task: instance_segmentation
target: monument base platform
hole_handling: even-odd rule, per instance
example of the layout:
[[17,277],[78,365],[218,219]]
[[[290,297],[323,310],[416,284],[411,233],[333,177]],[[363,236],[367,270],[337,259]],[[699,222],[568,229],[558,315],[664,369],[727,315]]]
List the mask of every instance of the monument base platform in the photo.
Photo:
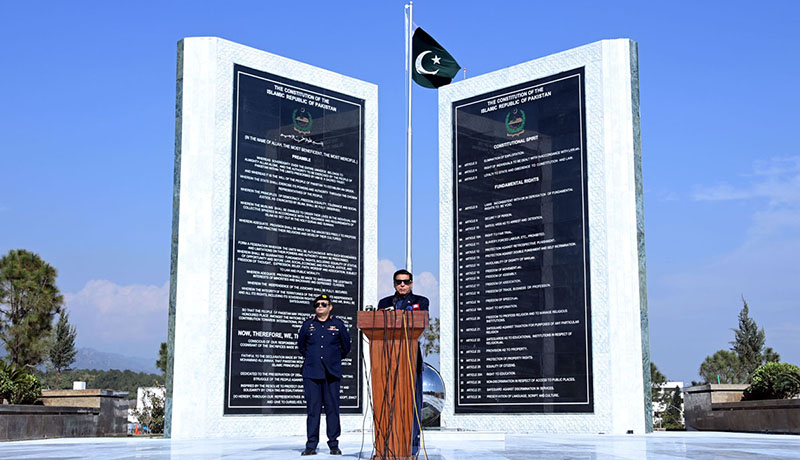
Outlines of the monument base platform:
[[[789,435],[770,435],[739,433],[701,432],[660,432],[643,435],[557,435],[553,434],[505,435],[502,440],[480,440],[471,432],[460,432],[460,438],[448,433],[449,439],[439,439],[437,432],[426,432],[426,452],[419,455],[420,459],[439,460],[478,460],[520,458],[542,458],[550,460],[589,458],[596,460],[658,458],[704,460],[760,457],[780,460],[795,459],[800,451],[800,437]],[[140,460],[211,460],[235,458],[239,460],[283,460],[299,457],[305,443],[305,436],[252,438],[184,440],[129,438],[103,438],[59,439],[0,443],[0,458],[62,459],[79,457],[86,460],[118,460],[135,457]],[[331,458],[372,459],[370,433],[348,432],[339,439],[344,456]],[[328,458],[328,452],[323,440],[315,458]]]

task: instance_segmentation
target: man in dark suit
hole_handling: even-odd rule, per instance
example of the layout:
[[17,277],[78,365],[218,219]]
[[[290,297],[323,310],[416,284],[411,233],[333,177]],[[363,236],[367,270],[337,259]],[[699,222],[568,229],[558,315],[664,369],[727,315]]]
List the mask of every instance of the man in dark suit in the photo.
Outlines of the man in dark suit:
[[305,359],[302,370],[304,393],[307,404],[307,441],[305,449],[301,455],[315,455],[319,439],[319,429],[321,409],[324,405],[326,417],[326,432],[331,455],[342,455],[338,445],[338,438],[341,434],[340,421],[340,381],[342,377],[341,362],[351,350],[351,339],[345,324],[330,314],[333,306],[329,295],[321,294],[312,303],[316,314],[305,321],[302,325],[298,334],[298,350]]
[[[384,298],[379,301],[378,310],[386,309],[405,310],[418,310],[429,311],[429,299],[423,296],[412,293],[413,283],[413,274],[403,268],[395,272],[393,276],[393,281],[395,290],[395,294]],[[417,455],[420,444],[420,429],[419,422],[422,416],[422,382],[423,362],[421,350],[418,342],[417,352],[416,375],[414,387],[415,395],[416,412],[413,416],[412,447],[412,455]]]

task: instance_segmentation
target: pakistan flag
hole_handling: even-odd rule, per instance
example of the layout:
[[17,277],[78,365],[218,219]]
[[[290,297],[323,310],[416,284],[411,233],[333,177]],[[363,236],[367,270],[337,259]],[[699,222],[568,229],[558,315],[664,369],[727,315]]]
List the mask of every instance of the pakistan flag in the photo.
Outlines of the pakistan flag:
[[454,58],[441,45],[422,29],[418,27],[414,32],[412,39],[412,79],[423,87],[436,88],[449,84],[461,68]]

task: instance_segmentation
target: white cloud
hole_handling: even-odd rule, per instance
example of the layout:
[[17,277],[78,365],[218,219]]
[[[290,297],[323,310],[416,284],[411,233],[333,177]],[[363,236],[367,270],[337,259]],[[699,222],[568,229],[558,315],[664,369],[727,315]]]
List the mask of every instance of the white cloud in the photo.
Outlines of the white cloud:
[[702,186],[697,188],[694,194],[694,199],[697,201],[722,201],[747,199],[752,196],[750,191],[740,190],[728,184],[720,184],[713,186]]
[[674,190],[670,189],[659,188],[655,189],[646,187],[644,191],[648,201],[651,197],[660,202],[669,202],[676,201],[680,199],[679,195]]
[[748,230],[748,239],[743,248],[768,242],[776,238],[788,237],[793,240],[800,234],[800,156],[774,158],[764,161],[759,161],[754,164],[753,172],[745,176],[747,183],[734,185],[724,184],[709,188],[699,188],[700,192],[694,196],[699,200],[746,200],[758,203],[759,210],[752,215],[752,224]]
[[394,294],[394,290],[392,277],[394,272],[398,269],[392,261],[388,259],[380,259],[378,263],[378,272],[377,274],[378,278],[377,282],[378,288],[378,299]]
[[[160,342],[166,341],[167,335],[169,295],[169,281],[160,286],[152,285],[122,285],[106,280],[90,280],[79,292],[65,293],[65,304],[70,316],[70,321],[78,331],[77,345],[132,356],[152,356],[157,352]],[[430,272],[422,272],[414,275],[414,292],[430,299],[431,316],[439,316],[439,287],[437,278]],[[390,259],[380,259],[378,265],[378,298],[390,295],[394,292],[392,276],[397,267]]]
[[157,354],[159,343],[166,340],[168,319],[169,291],[169,281],[160,286],[150,285],[121,285],[105,280],[91,280],[77,293],[65,293],[65,304],[70,315],[70,321],[77,329],[77,346],[90,348],[133,356],[151,356]]
[[[413,293],[425,296],[430,300],[430,317],[439,317],[439,284],[435,275],[430,272],[414,273],[414,280]],[[390,259],[380,259],[378,263],[378,298],[382,298],[391,295],[395,292],[393,284],[393,274],[398,268]]]
[[791,156],[787,157],[777,157],[756,162],[753,169],[752,173],[742,176],[747,182],[736,184],[723,183],[712,186],[701,186],[696,188],[694,195],[695,200],[702,201],[726,201],[737,200],[766,199],[769,207],[794,206],[800,205],[800,156]]

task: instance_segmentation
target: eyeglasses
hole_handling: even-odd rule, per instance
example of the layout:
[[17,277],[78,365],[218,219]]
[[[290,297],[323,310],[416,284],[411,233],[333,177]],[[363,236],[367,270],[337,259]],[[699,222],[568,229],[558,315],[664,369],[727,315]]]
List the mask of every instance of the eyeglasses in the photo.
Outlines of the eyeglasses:
[[315,308],[320,306],[325,307],[326,307],[330,304],[327,302],[317,302],[314,304]]
[[395,285],[401,285],[401,284],[405,285],[409,285],[413,283],[413,281],[409,279],[400,279],[402,280],[395,279],[394,282]]

